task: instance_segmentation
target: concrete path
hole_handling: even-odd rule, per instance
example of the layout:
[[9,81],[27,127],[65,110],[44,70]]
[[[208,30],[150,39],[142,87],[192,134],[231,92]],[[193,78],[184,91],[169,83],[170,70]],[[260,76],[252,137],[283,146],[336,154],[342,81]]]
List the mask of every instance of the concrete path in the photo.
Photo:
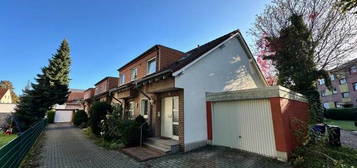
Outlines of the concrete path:
[[284,168],[289,167],[288,165],[268,158],[245,152],[223,148],[211,147],[203,148],[192,152],[170,155],[144,162],[138,162],[118,151],[109,151],[97,146],[90,140],[81,133],[80,129],[74,127],[68,124],[50,124],[44,136],[43,146],[41,156],[40,167],[51,168],[118,168],[139,168],[143,167],[154,168],[188,168],[192,167],[199,168],[203,167],[208,168]]

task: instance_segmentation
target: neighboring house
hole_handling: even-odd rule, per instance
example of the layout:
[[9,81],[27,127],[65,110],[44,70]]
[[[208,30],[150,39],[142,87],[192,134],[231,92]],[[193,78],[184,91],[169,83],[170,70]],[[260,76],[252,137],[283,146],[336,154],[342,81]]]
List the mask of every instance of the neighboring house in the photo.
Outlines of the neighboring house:
[[10,89],[0,88],[0,103],[12,103],[11,91]]
[[95,84],[94,99],[94,100],[106,102],[110,103],[111,101],[111,97],[109,97],[109,90],[114,88],[118,87],[119,79],[120,78],[114,77],[106,77],[104,78]]
[[0,103],[0,127],[4,122],[5,124],[5,119],[13,113],[15,112],[16,104],[6,103]]
[[124,107],[124,111],[127,117],[134,117],[142,114],[147,120],[153,131],[153,136],[169,138],[178,142],[182,150],[187,151],[207,144],[208,137],[207,132],[206,101],[206,92],[236,91],[234,90],[266,87],[266,83],[251,53],[240,32],[236,30],[185,53],[160,45],[156,45],[145,52],[119,69],[120,83],[119,87],[110,90],[109,96],[113,96],[112,102],[120,102]]
[[320,96],[321,102],[326,109],[330,108],[353,107],[357,107],[357,58],[348,62],[329,71],[332,85],[332,90],[330,90],[326,87],[324,79],[318,79],[318,89]]
[[88,88],[88,89],[84,91],[84,99],[83,106],[84,110],[87,114],[89,113],[89,109],[94,100],[93,100],[95,92],[95,88]]
[[84,92],[83,90],[75,89],[70,89],[70,91],[69,95],[65,104],[59,105],[58,104],[54,107],[56,112],[54,121],[57,122],[71,122],[73,117],[74,112],[77,110],[83,110],[83,106],[82,101],[83,103]]

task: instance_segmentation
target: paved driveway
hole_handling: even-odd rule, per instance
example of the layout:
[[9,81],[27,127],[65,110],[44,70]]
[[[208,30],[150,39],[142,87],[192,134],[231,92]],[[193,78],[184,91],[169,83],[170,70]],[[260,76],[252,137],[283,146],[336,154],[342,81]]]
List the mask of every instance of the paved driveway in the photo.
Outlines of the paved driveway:
[[230,168],[234,167],[239,168],[283,168],[288,167],[287,165],[279,162],[252,154],[223,148],[211,147],[204,148],[196,151],[182,154],[171,155],[145,162],[137,162],[120,152],[116,151],[109,151],[97,146],[84,136],[79,129],[66,124],[53,124],[49,125],[44,137],[45,138],[42,150],[42,154],[40,163],[41,167],[56,168],[109,168],[113,167],[120,168],[133,167],[137,168],[144,167],[180,168],[191,167],[197,168],[201,167],[214,168],[221,168],[225,167]]

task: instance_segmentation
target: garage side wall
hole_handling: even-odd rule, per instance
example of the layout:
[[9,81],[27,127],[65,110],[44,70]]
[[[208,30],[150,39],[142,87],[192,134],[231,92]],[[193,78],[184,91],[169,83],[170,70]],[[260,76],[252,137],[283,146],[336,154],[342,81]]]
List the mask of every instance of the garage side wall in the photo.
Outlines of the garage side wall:
[[284,156],[280,156],[287,159],[289,153],[291,152],[299,145],[297,141],[297,137],[295,133],[300,130],[307,130],[306,127],[309,120],[308,109],[308,103],[295,100],[291,100],[286,98],[282,98],[276,97],[278,98],[270,98],[270,104],[271,104],[274,128],[275,139],[276,141],[276,147],[278,152]]

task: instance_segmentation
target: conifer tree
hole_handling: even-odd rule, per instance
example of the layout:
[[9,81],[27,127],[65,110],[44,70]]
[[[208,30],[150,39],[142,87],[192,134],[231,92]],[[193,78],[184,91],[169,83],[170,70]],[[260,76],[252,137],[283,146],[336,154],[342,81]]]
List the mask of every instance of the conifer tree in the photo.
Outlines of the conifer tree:
[[331,86],[327,71],[322,70],[318,70],[315,62],[314,61],[314,48],[317,44],[313,42],[311,33],[308,29],[303,20],[302,16],[294,14],[288,19],[291,23],[290,25],[280,31],[279,37],[268,37],[267,39],[271,48],[275,51],[275,54],[271,56],[266,56],[265,59],[271,59],[275,67],[278,71],[278,84],[300,93],[306,95],[309,101],[310,105],[311,119],[315,122],[322,122],[322,114],[323,110],[319,98],[319,94],[316,88],[316,81],[320,78],[325,78],[327,87]]
[[42,68],[40,74],[35,78],[36,82],[31,84],[32,88],[24,90],[16,109],[15,115],[19,131],[23,131],[31,126],[35,122],[45,117],[47,111],[51,109],[55,104],[63,104],[67,99],[69,91],[68,86],[69,82],[69,78],[70,64],[71,63],[70,56],[70,51],[68,43],[66,40],[63,40],[59,48],[49,61],[48,66]]

